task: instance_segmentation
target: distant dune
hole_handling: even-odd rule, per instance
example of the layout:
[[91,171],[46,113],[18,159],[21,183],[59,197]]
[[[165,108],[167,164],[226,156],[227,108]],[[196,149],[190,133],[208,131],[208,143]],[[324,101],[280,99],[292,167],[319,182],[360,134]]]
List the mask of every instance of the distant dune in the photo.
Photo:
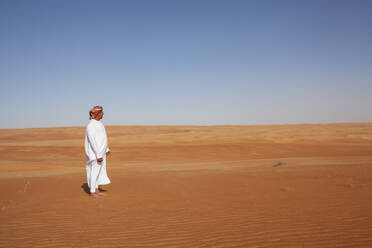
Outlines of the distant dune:
[[111,152],[107,166],[112,184],[102,188],[107,190],[103,199],[91,199],[86,192],[85,178],[84,127],[0,130],[0,247],[214,247],[318,247],[372,247],[372,123],[344,123],[346,124],[238,126],[106,126]]

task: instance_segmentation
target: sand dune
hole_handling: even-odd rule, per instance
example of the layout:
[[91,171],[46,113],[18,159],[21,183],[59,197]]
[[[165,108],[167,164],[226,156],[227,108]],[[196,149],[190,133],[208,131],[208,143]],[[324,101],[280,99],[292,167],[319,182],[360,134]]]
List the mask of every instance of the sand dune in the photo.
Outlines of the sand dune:
[[85,129],[81,127],[34,129],[0,130],[0,220],[0,247],[297,247],[372,247],[372,123],[346,123],[344,124],[248,126],[108,126],[109,144],[112,154],[108,162],[108,172],[113,184],[104,187],[107,191],[104,199],[91,199],[86,192],[83,142]]

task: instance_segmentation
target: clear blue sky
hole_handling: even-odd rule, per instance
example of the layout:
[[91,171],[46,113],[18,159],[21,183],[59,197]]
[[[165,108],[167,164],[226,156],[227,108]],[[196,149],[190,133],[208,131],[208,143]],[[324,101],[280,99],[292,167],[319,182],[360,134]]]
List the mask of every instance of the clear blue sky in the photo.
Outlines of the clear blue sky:
[[102,105],[105,110],[105,124],[125,125],[138,124],[149,125],[167,124],[171,125],[188,124],[200,125],[235,124],[325,123],[332,122],[372,122],[372,1],[326,1],[281,1],[191,0],[147,1],[100,1],[0,0],[0,95],[1,117],[0,128],[40,127],[85,125],[88,120],[88,110],[95,105]]

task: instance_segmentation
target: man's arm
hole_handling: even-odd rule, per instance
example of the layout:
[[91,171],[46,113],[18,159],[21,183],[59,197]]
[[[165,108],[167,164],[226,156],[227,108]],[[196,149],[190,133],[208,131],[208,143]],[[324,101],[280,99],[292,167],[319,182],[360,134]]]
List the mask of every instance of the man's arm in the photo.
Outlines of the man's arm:
[[98,162],[102,162],[103,161],[103,157],[105,153],[105,148],[104,150],[105,145],[99,136],[95,131],[94,129],[90,128],[87,129],[87,134],[88,140],[96,156]]

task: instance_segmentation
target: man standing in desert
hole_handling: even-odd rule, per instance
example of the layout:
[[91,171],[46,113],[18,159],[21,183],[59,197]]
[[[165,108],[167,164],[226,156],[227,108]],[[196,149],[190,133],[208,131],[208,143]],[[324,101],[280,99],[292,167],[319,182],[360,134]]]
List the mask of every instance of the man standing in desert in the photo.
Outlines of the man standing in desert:
[[102,106],[95,106],[89,111],[90,121],[87,126],[86,130],[85,145],[85,149],[87,161],[86,167],[87,177],[87,183],[90,190],[90,195],[93,197],[100,197],[103,195],[99,191],[99,185],[105,185],[110,183],[110,180],[107,175],[106,168],[106,155],[109,155],[110,153],[108,146],[108,141],[107,136],[104,125],[101,121],[104,115]]

